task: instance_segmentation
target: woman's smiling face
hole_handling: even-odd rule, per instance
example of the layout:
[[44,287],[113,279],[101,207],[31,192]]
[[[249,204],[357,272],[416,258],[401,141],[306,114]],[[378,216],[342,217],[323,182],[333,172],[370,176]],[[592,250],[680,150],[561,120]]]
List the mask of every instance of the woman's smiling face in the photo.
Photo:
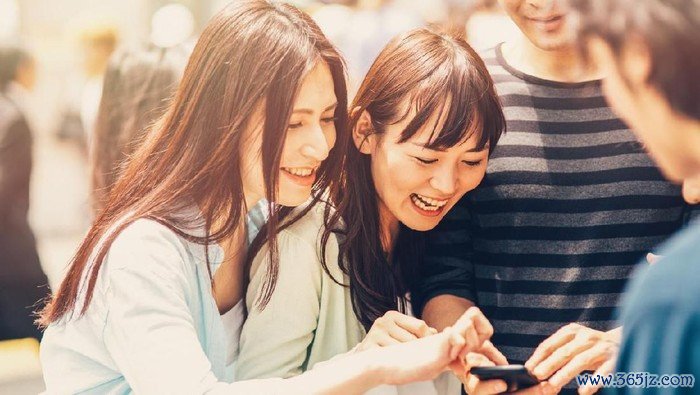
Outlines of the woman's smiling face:
[[[300,205],[310,198],[319,167],[328,156],[336,141],[335,119],[334,117],[337,101],[333,88],[333,81],[329,66],[320,62],[303,80],[296,98],[286,134],[286,138],[280,160],[276,204],[293,207]],[[263,111],[262,105],[246,132],[241,149],[244,187],[246,198],[252,204],[265,196],[262,157],[262,139]]]
[[371,127],[371,118],[366,112],[362,114],[354,133],[355,144],[362,153],[370,155],[373,182],[377,193],[380,215],[385,216],[389,214],[409,228],[420,231],[426,231],[435,227],[445,215],[464,194],[478,186],[485,174],[488,159],[489,147],[477,148],[480,138],[479,131],[467,135],[465,139],[452,147],[438,150],[427,148],[434,130],[436,138],[443,126],[445,119],[439,119],[436,112],[423,127],[407,140],[400,143],[402,133],[415,115],[415,110],[410,110],[404,120],[395,124],[386,126],[383,134],[366,134],[361,131]]

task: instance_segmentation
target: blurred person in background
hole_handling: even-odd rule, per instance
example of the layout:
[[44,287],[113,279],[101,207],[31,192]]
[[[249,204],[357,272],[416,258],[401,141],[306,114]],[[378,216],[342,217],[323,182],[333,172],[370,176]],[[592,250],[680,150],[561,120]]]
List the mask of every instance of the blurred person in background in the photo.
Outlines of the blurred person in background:
[[94,132],[96,116],[101,97],[104,75],[111,55],[116,48],[118,41],[118,37],[116,28],[110,25],[96,25],[85,30],[81,36],[81,40],[83,47],[83,69],[85,78],[85,82],[82,91],[80,110],[80,114],[84,132],[84,137],[88,148]]
[[14,46],[1,46],[0,51],[0,340],[28,337],[40,339],[41,334],[34,324],[33,310],[46,293],[47,280],[42,270],[37,252],[35,238],[28,221],[30,179],[32,167],[32,132],[24,114],[23,102],[27,92],[33,88],[35,77],[35,62],[32,56],[22,48]]
[[96,23],[85,28],[79,33],[79,37],[82,50],[82,63],[79,72],[69,78],[65,90],[64,107],[57,133],[60,139],[72,141],[86,156],[88,151],[94,131],[98,108],[100,103],[104,75],[111,55],[117,47],[118,41],[118,35],[116,27],[107,23]]
[[425,20],[415,6],[410,4],[415,2],[402,2],[398,0],[343,0],[339,1],[326,1],[329,3],[314,10],[312,15],[322,29],[333,43],[338,47],[348,64],[351,92],[353,87],[357,86],[370,67],[373,61],[388,42],[397,35],[411,29],[424,26]]
[[[467,39],[474,48],[480,51],[490,49],[504,41],[512,41],[520,36],[520,31],[517,26],[505,12],[500,3],[496,0],[471,0],[469,9],[466,17],[465,26],[461,27],[466,29]],[[452,2],[457,2],[461,0],[449,0]]]
[[114,54],[105,73],[100,104],[96,118],[95,131],[90,150],[92,206],[94,216],[98,215],[114,185],[125,162],[143,141],[146,130],[163,115],[178,85],[189,54],[188,48],[181,45],[167,49],[155,47],[138,50],[121,50]]
[[29,116],[31,95],[36,83],[37,74],[36,65],[36,61],[32,55],[25,49],[19,46],[7,46],[3,48],[3,59],[2,69],[0,78],[4,81],[5,85],[3,89],[3,94],[17,105],[25,117]]
[[446,14],[441,24],[444,29],[459,34],[465,34],[467,23],[473,13],[480,7],[484,0],[445,0],[444,5]]
[[[518,38],[483,53],[504,106],[508,130],[495,149],[483,183],[460,202],[435,229],[427,247],[424,280],[414,291],[414,303],[428,324],[438,329],[448,325],[468,307],[479,305],[495,327],[494,345],[513,363],[521,363],[547,384],[536,388],[550,392],[575,393],[571,380],[582,371],[597,368],[590,361],[603,362],[621,336],[613,315],[628,279],[641,259],[683,226],[686,218],[699,212],[683,202],[680,187],[667,181],[626,124],[609,108],[600,85],[603,73],[588,64],[579,53],[575,35],[570,31],[571,13],[562,0],[500,0],[501,5],[522,32]],[[493,383],[466,376],[465,389],[470,394],[494,393]],[[497,362],[484,357],[474,357],[474,364]],[[660,131],[669,126],[659,125]]]
[[[684,197],[690,203],[697,203],[700,173],[700,4],[697,0],[612,0],[604,2],[571,1],[580,18],[580,41],[593,63],[605,71],[604,91],[612,106],[633,128],[667,178],[679,183],[684,181]],[[642,265],[640,272],[629,285],[620,316],[624,331],[616,368],[614,357],[597,368],[596,374],[643,372],[659,375],[668,374],[693,374],[696,381],[700,376],[700,263],[700,223],[695,223],[663,245],[658,264],[651,266]],[[698,382],[694,382],[695,387],[637,388],[627,387],[608,389],[613,394],[697,393]],[[587,394],[597,391],[597,386],[585,386],[579,392]]]

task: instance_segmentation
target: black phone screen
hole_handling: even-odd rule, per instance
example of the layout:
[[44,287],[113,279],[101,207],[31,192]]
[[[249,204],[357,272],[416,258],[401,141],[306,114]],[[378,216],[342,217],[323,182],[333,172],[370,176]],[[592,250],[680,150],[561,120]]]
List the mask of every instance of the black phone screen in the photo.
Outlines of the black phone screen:
[[507,392],[512,392],[533,386],[539,383],[539,380],[532,375],[523,365],[505,365],[503,366],[473,367],[469,372],[484,381],[487,380],[500,379],[505,381],[508,386]]

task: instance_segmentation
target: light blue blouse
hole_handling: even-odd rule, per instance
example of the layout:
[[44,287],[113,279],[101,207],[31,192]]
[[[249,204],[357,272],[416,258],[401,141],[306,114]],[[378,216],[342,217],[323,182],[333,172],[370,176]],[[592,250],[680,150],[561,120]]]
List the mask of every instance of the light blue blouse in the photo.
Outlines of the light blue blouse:
[[[162,224],[146,219],[139,219],[125,228],[114,241],[101,267],[91,303],[85,315],[69,317],[49,326],[42,340],[40,354],[47,392],[51,394],[128,394],[132,393],[197,394],[216,392],[230,393],[234,390],[239,393],[246,388],[276,392],[281,380],[249,383],[226,384],[234,379],[227,367],[227,354],[238,341],[226,332],[211,292],[211,284],[205,257],[205,247],[186,240]],[[224,253],[218,245],[208,246],[210,262],[215,266],[221,263]],[[254,235],[260,224],[249,223],[250,235]],[[239,310],[232,313],[241,317],[229,320],[239,325],[242,316]]]

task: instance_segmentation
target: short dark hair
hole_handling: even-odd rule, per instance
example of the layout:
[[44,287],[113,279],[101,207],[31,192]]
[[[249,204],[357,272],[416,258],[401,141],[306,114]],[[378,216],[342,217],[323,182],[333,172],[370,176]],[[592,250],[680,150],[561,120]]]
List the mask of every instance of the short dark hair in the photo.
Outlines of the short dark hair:
[[584,44],[589,37],[600,37],[617,53],[621,53],[627,37],[634,34],[642,38],[650,50],[652,64],[648,82],[659,90],[666,98],[674,109],[694,119],[700,119],[700,53],[700,7],[697,0],[610,0],[604,1],[570,0],[571,7],[579,16],[579,43]]
[[10,82],[14,81],[17,76],[17,69],[25,62],[32,61],[33,58],[28,51],[21,47],[16,45],[0,45],[0,92],[5,91],[5,90]]

